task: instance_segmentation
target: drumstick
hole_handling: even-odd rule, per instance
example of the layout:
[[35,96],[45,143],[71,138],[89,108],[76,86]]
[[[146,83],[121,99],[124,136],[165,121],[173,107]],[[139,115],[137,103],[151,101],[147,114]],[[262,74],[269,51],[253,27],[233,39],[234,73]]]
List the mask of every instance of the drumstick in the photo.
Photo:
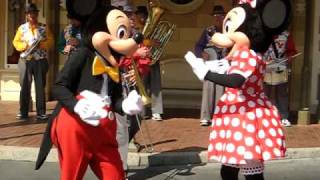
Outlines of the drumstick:
[[[267,64],[269,65],[272,64],[274,61],[279,60],[281,61],[279,62],[274,63],[275,64],[280,64],[286,61],[288,61],[289,57],[285,57],[287,58],[275,59],[273,60],[268,62]],[[300,52],[295,54],[291,56],[290,57],[290,58],[294,58],[302,54],[302,52]]]

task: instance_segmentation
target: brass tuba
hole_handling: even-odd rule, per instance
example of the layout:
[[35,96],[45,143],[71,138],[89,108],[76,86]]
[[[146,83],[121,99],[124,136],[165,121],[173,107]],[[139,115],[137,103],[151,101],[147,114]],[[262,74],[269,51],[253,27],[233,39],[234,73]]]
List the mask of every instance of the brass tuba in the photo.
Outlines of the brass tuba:
[[[146,40],[147,38],[152,43],[145,41],[146,45],[151,47],[150,51],[151,55],[152,61],[151,65],[156,63],[160,58],[166,45],[172,36],[174,31],[176,27],[176,25],[171,23],[167,21],[160,21],[161,18],[165,10],[164,9],[160,7],[159,3],[157,4],[153,2],[151,1],[153,0],[148,0],[148,10],[149,8],[148,18],[142,32]],[[157,44],[155,45],[152,44]]]

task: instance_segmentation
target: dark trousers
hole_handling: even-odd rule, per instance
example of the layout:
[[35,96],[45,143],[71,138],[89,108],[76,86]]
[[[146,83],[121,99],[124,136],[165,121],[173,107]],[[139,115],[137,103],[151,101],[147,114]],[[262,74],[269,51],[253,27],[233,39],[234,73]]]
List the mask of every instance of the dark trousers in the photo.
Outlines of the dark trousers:
[[[283,84],[273,85],[264,84],[264,90],[266,94],[270,99],[273,104],[277,107],[280,113],[282,119],[288,119],[289,115],[289,100],[288,83],[281,83]],[[274,89],[274,94],[273,92]]]
[[[43,59],[39,60],[34,60],[26,61],[25,64],[25,69],[24,74],[20,77],[21,85],[22,83],[20,94],[20,112],[22,116],[27,116],[30,102],[31,86],[32,82],[32,78],[33,76],[35,82],[36,100],[36,107],[37,113],[38,115],[45,114],[46,112],[45,96],[46,74],[48,71],[48,63],[46,59]],[[20,66],[19,69],[20,71]]]

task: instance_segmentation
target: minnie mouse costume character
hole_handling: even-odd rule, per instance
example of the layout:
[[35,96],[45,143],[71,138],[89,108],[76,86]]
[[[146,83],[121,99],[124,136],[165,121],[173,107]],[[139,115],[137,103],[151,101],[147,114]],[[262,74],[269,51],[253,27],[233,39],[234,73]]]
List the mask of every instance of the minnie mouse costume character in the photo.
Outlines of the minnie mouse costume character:
[[84,23],[83,35],[85,46],[78,49],[71,55],[58,76],[53,89],[53,93],[58,102],[58,104],[48,124],[37,160],[36,169],[40,168],[50,150],[52,143],[56,146],[58,150],[61,174],[61,180],[74,180],[82,179],[89,164],[97,178],[105,180],[124,180],[124,173],[121,160],[119,153],[119,144],[117,134],[118,129],[120,125],[115,118],[115,112],[122,114],[125,113],[131,115],[138,113],[142,110],[143,103],[139,94],[135,91],[131,91],[127,97],[123,100],[122,89],[118,72],[118,62],[121,57],[132,54],[138,48],[138,44],[142,42],[143,38],[141,34],[136,34],[133,38],[129,38],[130,26],[128,17],[121,11],[112,7],[103,5],[101,0],[94,1],[80,0],[71,0],[66,2],[68,13],[81,19]]
[[229,180],[238,179],[238,175],[239,169],[246,179],[254,179],[258,180],[263,179],[264,161],[268,160],[281,158],[285,156],[285,140],[283,130],[280,123],[280,117],[278,111],[265,94],[263,90],[263,80],[266,64],[261,58],[261,54],[266,51],[270,44],[274,35],[278,34],[285,29],[289,21],[290,7],[290,3],[286,0],[266,0],[262,1],[250,0],[249,2],[243,1],[227,13],[223,23],[223,33],[215,33],[211,39],[212,43],[216,46],[224,48],[232,48],[226,58],[230,62],[230,66],[221,66],[217,64],[206,65],[202,59],[195,57],[193,53],[189,52],[185,55],[187,62],[191,65],[196,76],[201,80],[208,80],[227,87],[224,94],[220,99],[215,110],[212,120],[212,128],[209,139],[208,154],[209,160],[216,160],[222,163],[221,172],[222,179]]

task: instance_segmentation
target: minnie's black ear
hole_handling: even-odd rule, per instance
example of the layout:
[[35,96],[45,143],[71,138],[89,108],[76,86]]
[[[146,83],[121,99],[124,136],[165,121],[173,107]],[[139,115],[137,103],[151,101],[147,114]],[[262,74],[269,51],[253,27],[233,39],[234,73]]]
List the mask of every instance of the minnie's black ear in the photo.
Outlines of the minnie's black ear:
[[269,0],[264,2],[260,7],[259,5],[259,10],[261,14],[261,18],[265,28],[266,32],[269,34],[275,35],[280,33],[288,27],[291,15],[291,5],[289,0]]
[[80,20],[81,21],[86,21],[91,14],[102,4],[102,0],[66,0],[66,6],[68,13],[69,14],[76,19]]

